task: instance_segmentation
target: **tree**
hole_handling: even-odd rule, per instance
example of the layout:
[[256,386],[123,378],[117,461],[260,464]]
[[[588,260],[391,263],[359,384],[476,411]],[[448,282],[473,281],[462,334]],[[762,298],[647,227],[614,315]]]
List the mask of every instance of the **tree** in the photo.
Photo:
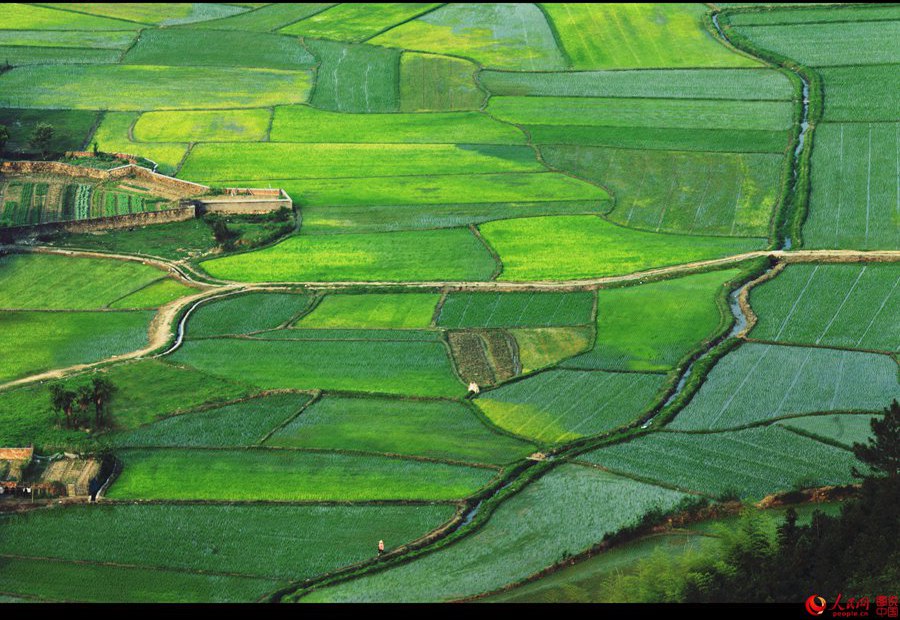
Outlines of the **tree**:
[[[873,435],[866,444],[855,443],[853,449],[854,455],[875,473],[889,478],[896,479],[900,470],[900,405],[895,399],[889,407],[885,409],[884,416],[872,418],[871,425]],[[855,477],[862,478],[866,477],[854,468],[853,473]]]
[[98,141],[94,140],[92,145],[93,153],[94,157],[96,157],[100,154]]
[[105,377],[94,377],[92,380],[92,396],[95,409],[95,427],[99,427],[106,423],[106,415],[108,410],[109,402],[116,389],[115,385]]
[[79,420],[86,423],[88,418],[87,413],[94,401],[92,385],[82,385],[77,388],[75,402],[79,412]]
[[10,137],[9,135],[8,128],[4,125],[0,124],[0,151],[2,151]]
[[38,123],[29,141],[30,146],[40,152],[42,157],[46,157],[50,149],[50,145],[55,133],[53,126],[47,123]]
[[76,393],[66,389],[59,385],[54,385],[50,387],[51,397],[51,403],[54,409],[62,414],[67,427],[71,427],[76,397]]

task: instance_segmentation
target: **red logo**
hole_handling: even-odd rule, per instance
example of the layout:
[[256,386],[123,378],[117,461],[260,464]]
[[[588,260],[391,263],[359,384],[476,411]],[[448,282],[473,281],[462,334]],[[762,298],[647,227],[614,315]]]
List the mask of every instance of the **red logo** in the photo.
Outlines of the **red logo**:
[[826,602],[824,598],[818,595],[812,595],[806,599],[805,605],[806,611],[813,616],[818,616],[823,614],[826,608]]

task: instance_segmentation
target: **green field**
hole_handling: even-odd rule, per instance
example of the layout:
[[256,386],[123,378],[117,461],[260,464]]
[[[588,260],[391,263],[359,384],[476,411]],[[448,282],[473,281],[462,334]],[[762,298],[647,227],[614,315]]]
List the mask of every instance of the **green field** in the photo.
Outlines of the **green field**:
[[164,449],[160,450],[123,450],[118,453],[124,463],[123,471],[107,495],[110,499],[209,500],[233,501],[242,500],[297,501],[424,500],[454,500],[470,495],[490,481],[496,472],[487,469],[373,456],[358,456],[278,450],[217,450],[197,451]]
[[665,381],[665,375],[655,374],[565,370],[551,370],[482,393],[475,403],[494,424],[512,433],[546,443],[559,443],[607,431],[636,421],[648,407]]
[[275,142],[314,143],[353,143],[368,142],[388,144],[392,143],[505,144],[522,144],[526,142],[525,135],[514,127],[494,120],[480,112],[454,112],[423,114],[398,113],[394,114],[354,114],[330,112],[306,106],[285,106],[276,108],[270,139]]
[[401,294],[327,295],[311,313],[302,317],[296,326],[300,328],[356,329],[365,329],[396,328],[403,329],[426,328],[430,326],[435,307],[440,298],[437,294]]
[[627,474],[715,496],[734,493],[743,498],[757,500],[771,493],[792,490],[800,481],[812,487],[852,483],[851,467],[859,464],[851,452],[801,436],[777,425],[732,432],[696,434],[659,432],[627,442],[600,449],[582,457],[611,471]]
[[889,405],[892,399],[900,398],[900,389],[896,362],[888,356],[860,352],[808,347],[797,347],[748,343],[727,355],[713,368],[700,390],[687,407],[678,414],[670,427],[683,430],[727,429],[790,415],[828,411],[874,411]]
[[678,67],[745,67],[760,66],[757,61],[736,53],[719,44],[705,28],[701,20],[707,9],[701,5],[651,3],[626,5],[549,3],[543,6],[562,40],[562,45],[574,69],[655,68]]
[[311,398],[308,394],[283,393],[259,397],[220,407],[175,415],[115,436],[113,440],[117,447],[240,447],[258,445],[270,433],[301,411]]
[[867,264],[821,265],[791,265],[776,278],[752,289],[750,300],[759,321],[750,334],[752,338],[768,341],[876,350],[894,353],[900,351],[900,321],[896,312],[900,304],[900,265],[871,263]]
[[133,133],[136,140],[140,142],[199,142],[203,141],[230,142],[257,142],[265,139],[272,114],[268,109],[247,109],[245,110],[157,112],[148,112],[141,115],[134,126]]
[[314,107],[339,112],[372,113],[395,112],[399,107],[399,77],[400,51],[368,45],[347,44],[331,41],[307,39],[304,43],[320,64],[314,91],[310,102]]
[[592,321],[595,294],[589,291],[563,293],[480,293],[460,292],[447,295],[437,319],[437,326],[448,328],[548,327],[553,326],[586,325]]
[[[70,562],[89,561],[179,570],[185,578],[196,572],[231,573],[251,577],[281,580],[310,577],[373,556],[378,538],[384,539],[387,547],[392,548],[416,538],[447,521],[453,515],[453,507],[444,505],[389,506],[165,505],[120,504],[116,505],[62,507],[0,518],[6,536],[0,542],[0,553],[43,557]],[[53,536],[57,542],[50,550],[40,542],[43,535]]]
[[824,123],[815,130],[816,145],[812,158],[812,185],[808,218],[803,227],[804,246],[812,248],[883,249],[895,249],[900,246],[900,213],[896,208],[900,193],[897,186],[897,155],[900,151],[900,123]]
[[558,217],[539,217],[489,222],[479,226],[482,234],[500,256],[504,267],[500,280],[576,279],[617,275],[663,266],[710,259],[760,249],[766,245],[764,239],[745,239],[662,234],[633,230],[618,226],[597,217],[585,216],[562,216]]
[[409,20],[441,5],[436,3],[368,3],[364,6],[359,4],[345,3],[307,17],[281,30],[283,33],[305,37],[356,42],[367,40],[396,25]]
[[400,107],[402,112],[448,111],[457,110],[476,110],[481,108],[485,98],[485,92],[476,85],[474,75],[478,68],[475,64],[464,59],[440,55],[405,52],[401,55],[400,76]]
[[198,338],[245,334],[276,328],[289,322],[308,308],[312,298],[306,295],[270,292],[233,295],[207,302],[197,308],[192,314],[188,323],[187,336],[191,338]]
[[463,229],[444,230],[321,236],[294,236],[274,246],[258,251],[205,261],[201,264],[205,271],[216,278],[263,282],[270,281],[318,281],[337,280],[360,281],[399,280],[488,280],[496,267],[489,253],[470,231]]
[[[128,112],[106,112],[93,135],[92,140],[97,142],[99,148],[105,151],[122,152],[147,158],[158,164],[158,171],[163,174],[173,174],[179,167],[188,150],[188,143],[140,143],[132,140],[132,127],[140,120],[140,114]],[[195,112],[186,112],[191,116]],[[161,114],[170,114],[165,111]]]
[[263,389],[315,389],[357,391],[439,397],[462,396],[465,388],[454,375],[445,346],[439,342],[365,341],[365,331],[360,330],[357,340],[290,341],[286,340],[208,339],[187,342],[171,356],[173,360],[191,365],[204,372],[225,378],[234,377]]
[[91,363],[139,349],[147,344],[147,329],[155,313],[143,311],[121,312],[17,312],[0,312],[0,382],[48,370],[84,363]]
[[11,4],[4,8],[4,19],[0,28],[4,30],[85,30],[94,31],[117,30],[138,30],[141,25],[133,22],[81,14],[73,11],[65,11],[25,4]]
[[780,199],[783,156],[774,154],[712,153],[589,147],[585,146],[565,147],[545,146],[540,149],[544,159],[551,165],[604,185],[616,196],[615,208],[608,214],[609,219],[624,226],[659,232],[764,237],[768,235],[773,212]]
[[287,26],[328,8],[333,5],[326,3],[276,3],[263,5],[254,5],[251,10],[231,16],[192,24],[196,28],[210,28],[216,30],[232,30],[258,32],[269,32]]
[[856,443],[867,443],[872,436],[871,422],[879,416],[867,415],[835,414],[831,415],[816,415],[794,418],[778,423],[790,430],[794,430],[814,437],[837,442],[849,448]]
[[520,459],[535,450],[533,445],[490,431],[468,407],[452,401],[407,400],[376,398],[355,398],[336,396],[324,396],[265,442],[266,447],[307,448],[393,453],[459,461],[504,464]]
[[49,147],[54,151],[62,152],[81,148],[98,116],[96,111],[64,110],[0,109],[0,124],[6,126],[10,138],[1,149],[11,154],[32,153],[36,150],[28,143],[37,124],[44,121],[51,124],[56,128]]
[[71,3],[50,3],[49,5],[69,11],[75,11],[91,15],[101,15],[143,24],[173,25],[191,23],[197,21],[214,19],[241,13],[246,9],[235,5],[212,3],[122,3],[110,7],[105,3],[78,3],[77,8],[73,8]]
[[[565,465],[550,472],[502,504],[483,528],[447,548],[393,568],[316,591],[303,598],[302,602],[416,602],[453,600],[500,588],[528,576],[561,560],[567,554],[575,554],[597,543],[605,536],[635,522],[635,517],[654,507],[669,510],[682,498],[682,494],[576,465]],[[567,523],[567,528],[557,528],[558,523]]]
[[594,339],[594,333],[592,327],[550,327],[548,328],[522,328],[509,330],[515,339],[522,373],[525,374],[552,365],[590,349]]
[[532,71],[562,69],[567,64],[556,43],[553,32],[540,8],[531,4],[473,4],[449,4],[398,26],[372,39],[371,43],[417,51],[448,54],[472,60],[482,65],[495,68]]
[[730,15],[729,20],[735,26],[786,24],[801,24],[805,22],[820,23],[887,20],[900,19],[900,12],[895,5],[864,5],[860,6],[845,5],[841,6],[815,7],[795,7],[788,11],[782,10],[741,12]]
[[[63,67],[48,65],[14,68],[0,76],[0,107],[51,108],[64,100],[71,109],[102,109],[118,111],[163,109],[221,109],[265,106],[305,102],[311,85],[309,72],[229,67],[184,67],[137,65],[112,65],[100,66],[80,65]],[[106,88],[95,88],[98,83],[104,84]]]
[[664,371],[676,367],[684,356],[706,338],[711,337],[726,319],[716,299],[723,294],[724,285],[739,275],[739,270],[730,269],[666,280],[654,283],[598,291],[597,326],[597,337],[590,351],[566,361],[562,365],[568,368],[617,370],[622,371]]

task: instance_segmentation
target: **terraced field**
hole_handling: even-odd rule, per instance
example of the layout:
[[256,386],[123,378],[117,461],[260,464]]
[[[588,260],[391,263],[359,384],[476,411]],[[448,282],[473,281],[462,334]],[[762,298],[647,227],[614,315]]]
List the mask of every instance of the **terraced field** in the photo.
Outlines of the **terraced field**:
[[[854,483],[852,444],[872,438],[872,422],[898,397],[900,204],[897,87],[899,9],[895,6],[735,7],[694,4],[187,3],[53,4],[0,6],[0,158],[38,160],[91,149],[143,157],[160,172],[213,187],[283,188],[294,213],[201,215],[196,220],[110,231],[11,237],[7,228],[159,210],[169,205],[141,185],[0,174],[0,446],[34,446],[37,455],[92,454],[103,461],[101,502],[37,500],[0,516],[0,600],[112,602],[454,602],[511,588],[592,549],[614,564],[617,545],[702,504],[737,498],[748,503],[797,489]],[[101,425],[83,389],[102,377],[113,386]],[[553,595],[572,602],[585,594],[565,584]],[[70,393],[69,412],[51,397]]]

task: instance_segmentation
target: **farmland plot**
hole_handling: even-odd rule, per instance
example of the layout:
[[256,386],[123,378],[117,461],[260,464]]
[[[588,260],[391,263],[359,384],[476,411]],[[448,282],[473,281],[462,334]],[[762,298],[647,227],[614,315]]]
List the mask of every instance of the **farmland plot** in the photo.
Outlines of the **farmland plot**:
[[504,266],[500,280],[574,279],[616,275],[669,265],[711,259],[758,249],[765,247],[765,240],[661,234],[623,228],[597,217],[589,216],[559,216],[555,217],[536,217],[488,222],[479,227],[485,238],[500,256]]
[[123,57],[122,62],[128,65],[176,65],[262,68],[292,71],[313,68],[316,60],[298,39],[276,35],[235,31],[223,31],[165,28],[143,30],[137,42]]
[[[309,72],[227,67],[191,67],[136,65],[118,65],[96,66],[89,65],[61,66],[46,65],[14,68],[0,76],[0,107],[17,107],[40,108],[57,106],[64,100],[71,109],[104,109],[116,111],[159,109],[222,109],[266,106],[305,102],[311,86],[311,78]],[[104,84],[104,89],[95,88],[98,83]]]
[[482,113],[476,112],[414,114],[401,113],[389,114],[353,114],[329,112],[306,106],[286,106],[276,108],[270,139],[276,142],[314,143],[384,143],[507,144],[520,145],[526,143],[525,135],[514,127],[494,120]]
[[562,366],[570,368],[644,371],[662,371],[674,368],[688,352],[706,338],[711,337],[726,319],[716,299],[722,295],[725,284],[739,275],[739,270],[731,269],[666,280],[659,282],[598,291],[597,324],[597,336],[591,351],[565,361]]
[[566,68],[566,62],[556,43],[553,33],[542,11],[535,5],[522,3],[496,4],[449,4],[398,26],[372,39],[372,43],[423,52],[445,53],[470,59],[481,65],[497,68],[530,71],[561,69]]
[[247,334],[276,328],[289,323],[307,309],[312,301],[310,296],[298,294],[268,292],[270,293],[253,293],[229,296],[208,302],[197,308],[192,314],[188,324],[187,337],[192,339],[219,336]]
[[521,371],[524,374],[553,365],[590,349],[594,338],[594,333],[592,327],[546,327],[544,328],[521,328],[508,330],[516,340]]
[[310,314],[304,316],[295,325],[301,328],[321,328],[342,329],[365,328],[373,329],[386,328],[412,329],[429,327],[439,295],[411,293],[403,294],[373,294],[356,295],[326,295]]
[[120,50],[100,49],[43,47],[33,46],[0,46],[0,55],[13,66],[24,67],[38,65],[64,65],[87,64],[96,65],[117,63],[121,54]]
[[789,431],[777,425],[731,432],[694,434],[658,432],[627,442],[599,449],[582,458],[614,471],[716,496],[734,492],[743,498],[757,500],[771,493],[792,490],[799,481],[814,486],[852,483],[851,468],[860,464],[850,451],[825,444]]
[[830,415],[815,415],[793,418],[778,423],[790,430],[839,443],[850,449],[854,443],[867,443],[872,436],[871,422],[881,416],[864,414],[834,414]]
[[839,265],[792,265],[774,279],[751,290],[751,304],[758,317],[758,322],[749,336],[756,339],[779,342],[877,350],[893,353],[900,351],[900,265],[871,263]]
[[210,111],[146,112],[139,117],[133,128],[133,135],[138,142],[243,142],[256,142],[266,140],[269,123],[272,115],[270,111],[265,109],[247,109],[245,110]]
[[825,111],[823,117],[825,121],[861,122],[866,121],[897,121],[900,116],[895,98],[896,93],[900,87],[900,64],[845,67],[832,67],[816,69],[821,75],[825,84]]
[[775,25],[782,24],[802,24],[806,22],[826,23],[831,22],[844,22],[900,19],[900,11],[896,5],[886,5],[882,6],[872,5],[846,5],[842,6],[814,7],[794,7],[789,11],[757,11],[737,13],[728,16],[730,21],[735,26]]
[[461,58],[431,54],[425,54],[406,51],[401,55],[400,76],[400,107],[402,112],[423,112],[480,109],[487,94],[477,86],[474,76],[479,67],[474,63]]
[[483,463],[504,464],[520,459],[536,450],[534,445],[490,431],[467,406],[444,400],[407,400],[365,397],[347,397],[325,395],[265,441],[266,447],[307,448],[379,452]]
[[[445,505],[388,506],[167,505],[105,504],[95,507],[83,505],[5,516],[0,521],[6,534],[0,542],[0,553],[44,557],[68,562],[89,561],[162,568],[181,571],[183,576],[199,571],[215,573],[234,573],[246,576],[279,580],[307,578],[374,556],[372,539],[383,538],[389,549],[417,538],[447,521],[453,515],[453,507]],[[44,579],[37,582],[42,589],[51,586]],[[45,542],[46,536],[56,541],[49,549]]]
[[296,415],[311,399],[311,395],[292,393],[288,394],[280,393],[255,398],[220,407],[175,415],[125,433],[114,436],[112,442],[119,447],[238,447],[257,445],[273,430]]
[[787,77],[777,71],[761,69],[693,69],[590,71],[547,72],[535,73],[504,71],[483,71],[479,76],[480,83],[495,96],[594,97],[673,99],[711,99],[734,100],[738,92],[740,100],[775,100],[790,101],[793,96],[793,89]]
[[117,3],[111,7],[106,3],[78,3],[77,7],[73,7],[71,3],[51,3],[47,6],[54,6],[70,11],[76,11],[91,15],[109,16],[118,19],[147,24],[172,25],[225,17],[247,11],[242,7],[228,4],[212,3]]
[[736,236],[767,237],[773,211],[780,197],[783,156],[774,154],[700,153],[612,148],[543,146],[540,152],[550,165],[606,185],[616,197],[616,206],[607,216],[618,224],[645,230]]
[[365,331],[360,330],[357,340],[294,341],[290,340],[207,339],[187,342],[171,356],[173,360],[189,364],[204,372],[225,378],[235,377],[264,389],[317,389],[355,391],[439,397],[456,397],[465,394],[464,387],[454,375],[445,346],[438,342],[416,341],[365,341]]
[[563,293],[494,293],[460,292],[448,294],[437,319],[437,326],[449,328],[546,327],[553,326],[586,325],[592,321],[595,294],[589,290]]
[[483,393],[474,401],[493,423],[509,432],[545,443],[557,443],[604,432],[635,421],[648,406],[665,381],[665,375],[636,373],[615,373],[595,371],[549,370]]
[[249,337],[259,340],[331,341],[343,341],[366,342],[374,341],[417,342],[424,342],[437,343],[444,342],[442,332],[438,330],[412,329],[336,329],[316,328],[308,329],[297,327],[292,327],[284,329],[276,329],[255,334]]
[[[91,140],[96,142],[101,150],[109,152],[121,152],[144,157],[158,164],[157,171],[163,174],[174,174],[177,170],[188,149],[188,143],[135,142],[131,139],[133,126],[139,121],[140,117],[139,113],[123,112],[105,112],[102,119]],[[189,111],[185,114],[194,114]]]
[[383,457],[303,452],[291,450],[196,450],[162,449],[158,450],[122,450],[119,454],[124,463],[123,471],[106,495],[111,499],[209,500],[334,501],[389,500],[455,500],[470,495],[489,482],[497,473],[492,469]]
[[6,126],[9,138],[2,150],[12,154],[31,153],[36,152],[29,142],[37,123],[44,122],[54,125],[54,134],[50,144],[50,150],[61,152],[80,149],[84,144],[93,125],[97,121],[98,113],[94,111],[60,110],[0,109],[0,123]]
[[0,382],[56,368],[97,361],[139,349],[147,343],[147,329],[155,313],[142,311],[122,312],[3,312],[0,317]]
[[306,144],[273,142],[248,144],[200,144],[192,150],[182,170],[182,176],[207,181],[301,179],[418,175],[437,168],[444,174],[465,174],[487,172],[524,172],[544,170],[530,147],[514,145],[392,144]]
[[758,61],[734,52],[716,41],[701,22],[707,9],[699,4],[670,4],[654,3],[625,5],[548,3],[542,6],[554,24],[564,49],[575,69],[663,68],[670,67],[745,67],[760,66]]
[[67,10],[59,10],[27,4],[14,3],[4,7],[4,18],[0,30],[79,30],[98,31],[121,30],[138,30],[141,25],[130,21],[87,15]]
[[[454,600],[497,589],[522,579],[554,564],[567,554],[576,554],[599,542],[602,538],[636,522],[640,515],[654,508],[666,511],[674,507],[684,496],[680,493],[575,465],[563,465],[543,476],[498,507],[484,527],[446,548],[390,569],[318,590],[303,598],[302,602],[373,602],[378,601],[417,602]],[[559,523],[566,523],[569,527],[557,528]]]
[[210,260],[202,263],[203,269],[213,277],[246,281],[324,281],[333,280],[361,281],[398,280],[488,280],[496,267],[488,251],[467,229],[450,229],[407,232],[306,236],[295,236],[263,250]]
[[196,291],[170,278],[163,278],[144,287],[110,304],[109,307],[113,309],[140,309],[157,308],[188,294]]
[[323,3],[276,3],[263,6],[225,18],[193,23],[191,26],[197,28],[208,28],[218,30],[237,30],[257,32],[271,32],[299,21],[333,6],[333,4]]
[[362,44],[350,44],[310,39],[303,42],[320,64],[316,72],[315,89],[310,103],[315,107],[338,112],[370,113],[394,112],[399,110],[399,77],[400,51]]
[[306,37],[353,42],[361,42],[371,38],[397,25],[408,21],[439,6],[439,3],[369,3],[363,4],[343,3],[305,18],[282,29],[282,33]]
[[700,430],[733,428],[795,414],[829,411],[870,411],[883,408],[900,395],[896,363],[889,356],[851,351],[747,343],[727,355],[713,368],[700,390],[687,407],[678,414],[670,427],[681,430]]

